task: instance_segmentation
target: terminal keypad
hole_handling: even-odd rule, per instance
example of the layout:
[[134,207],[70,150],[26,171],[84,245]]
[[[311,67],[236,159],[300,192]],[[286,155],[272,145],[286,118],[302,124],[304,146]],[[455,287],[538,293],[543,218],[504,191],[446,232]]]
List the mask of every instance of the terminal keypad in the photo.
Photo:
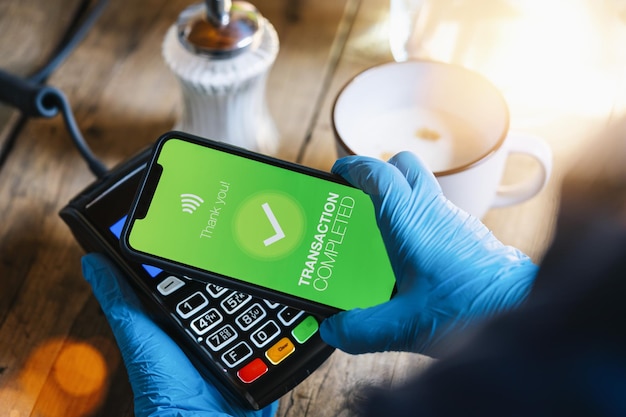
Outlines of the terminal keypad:
[[155,278],[160,281],[155,285],[166,303],[174,305],[177,318],[186,326],[197,342],[214,354],[221,362],[225,369],[231,369],[244,384],[249,384],[269,373],[297,350],[320,329],[315,317],[297,309],[256,297],[212,283],[206,284],[184,277],[161,273]]

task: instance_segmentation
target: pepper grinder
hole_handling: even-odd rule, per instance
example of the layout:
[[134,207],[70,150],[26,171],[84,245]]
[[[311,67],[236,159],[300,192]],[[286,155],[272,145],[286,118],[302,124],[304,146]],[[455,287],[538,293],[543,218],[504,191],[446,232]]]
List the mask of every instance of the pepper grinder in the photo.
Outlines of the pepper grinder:
[[170,27],[164,39],[162,53],[166,63],[179,80],[182,92],[182,115],[175,128],[196,135],[225,142],[254,151],[271,155],[277,152],[279,139],[277,131],[268,109],[265,96],[267,75],[276,58],[279,48],[278,36],[270,22],[262,16],[252,4],[243,1],[217,0],[206,0],[205,2],[192,5],[180,14],[176,23]]

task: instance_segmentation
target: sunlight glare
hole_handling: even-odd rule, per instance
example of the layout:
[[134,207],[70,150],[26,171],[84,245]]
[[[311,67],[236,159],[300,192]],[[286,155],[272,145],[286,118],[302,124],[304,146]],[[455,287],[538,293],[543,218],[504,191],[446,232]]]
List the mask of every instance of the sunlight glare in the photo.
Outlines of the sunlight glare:
[[420,42],[412,56],[456,63],[478,71],[491,80],[502,92],[509,103],[512,113],[521,118],[560,113],[578,113],[588,115],[605,115],[610,112],[618,80],[618,56],[612,35],[618,20],[601,3],[585,0],[530,0],[520,1],[484,0],[480,13],[454,9],[456,2],[435,1],[423,11],[430,14],[421,19],[437,18],[437,22],[420,25],[422,32]]

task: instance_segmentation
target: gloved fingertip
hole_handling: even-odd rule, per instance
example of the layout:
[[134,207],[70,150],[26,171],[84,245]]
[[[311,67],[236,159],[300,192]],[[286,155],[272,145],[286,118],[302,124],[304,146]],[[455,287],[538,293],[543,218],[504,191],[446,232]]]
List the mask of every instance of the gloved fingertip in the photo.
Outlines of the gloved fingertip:
[[321,322],[319,331],[321,337],[324,342],[336,348],[341,348],[340,336],[341,332],[343,317],[347,312],[341,312],[327,318]]
[[431,169],[426,162],[417,155],[408,151],[402,151],[390,158],[389,163],[395,166],[407,180],[411,187],[423,187],[426,185],[432,187],[432,191],[436,192],[440,192],[440,187]]
[[333,173],[335,169],[335,167],[339,167],[347,163],[349,163],[350,160],[354,158],[354,157],[352,154],[351,156],[347,156],[339,158],[335,161],[331,170]]
[[98,275],[104,270],[108,268],[108,264],[105,258],[100,254],[94,253],[90,253],[85,255],[81,258],[81,262],[82,272],[84,277],[92,286],[97,279]]
[[397,167],[411,167],[416,166],[423,169],[428,169],[427,163],[414,153],[409,151],[401,151],[390,158],[388,162],[393,165]]
[[344,176],[350,173],[353,168],[367,166],[367,167],[379,165],[383,165],[386,163],[379,159],[367,156],[354,155],[350,155],[336,160],[331,170],[334,173]]
[[101,254],[94,253],[82,256],[81,262],[83,275],[92,288],[93,293],[105,311],[111,310],[115,308],[119,305],[124,306],[138,306],[139,302],[132,291],[124,281],[116,267],[109,261],[107,257]]
[[398,195],[405,195],[404,191],[409,191],[407,182],[398,169],[390,164],[376,158],[361,156],[353,156],[344,158],[336,162],[333,168],[333,172],[341,176],[351,184],[367,193],[374,199],[376,205],[376,198],[380,199],[391,191]]
[[346,352],[354,354],[363,353],[369,350],[365,345],[361,346],[360,340],[365,331],[359,324],[360,320],[353,320],[354,316],[361,310],[352,310],[339,313],[325,319],[320,325],[320,336],[324,342],[331,346]]
[[349,168],[352,163],[354,163],[356,156],[347,156],[336,160],[331,169],[332,173],[339,175],[345,178],[345,177],[349,171]]
[[333,343],[335,334],[335,314],[323,320],[320,325],[319,332],[320,330],[320,335],[323,341],[328,344],[334,347],[337,347],[335,343]]
[[356,354],[379,352],[393,350],[408,350],[410,341],[406,339],[403,327],[407,322],[407,318],[413,318],[415,314],[415,304],[411,297],[394,297],[390,301],[368,308],[358,308],[338,313],[325,319],[320,326],[320,336],[326,343],[347,353]]

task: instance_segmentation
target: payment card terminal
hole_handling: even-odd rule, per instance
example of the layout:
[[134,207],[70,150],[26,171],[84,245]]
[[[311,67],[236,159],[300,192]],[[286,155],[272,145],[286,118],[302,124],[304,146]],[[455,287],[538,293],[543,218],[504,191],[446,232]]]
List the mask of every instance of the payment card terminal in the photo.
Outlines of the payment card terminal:
[[60,215],[70,228],[76,239],[86,251],[104,253],[122,270],[153,319],[177,342],[200,372],[228,398],[234,399],[247,408],[260,409],[276,400],[300,383],[326,360],[334,349],[323,342],[319,334],[320,317],[291,307],[255,297],[216,284],[197,281],[191,277],[172,274],[152,266],[129,261],[120,253],[119,238],[125,219],[150,155],[150,148],[118,166],[83,190],[60,211]]

